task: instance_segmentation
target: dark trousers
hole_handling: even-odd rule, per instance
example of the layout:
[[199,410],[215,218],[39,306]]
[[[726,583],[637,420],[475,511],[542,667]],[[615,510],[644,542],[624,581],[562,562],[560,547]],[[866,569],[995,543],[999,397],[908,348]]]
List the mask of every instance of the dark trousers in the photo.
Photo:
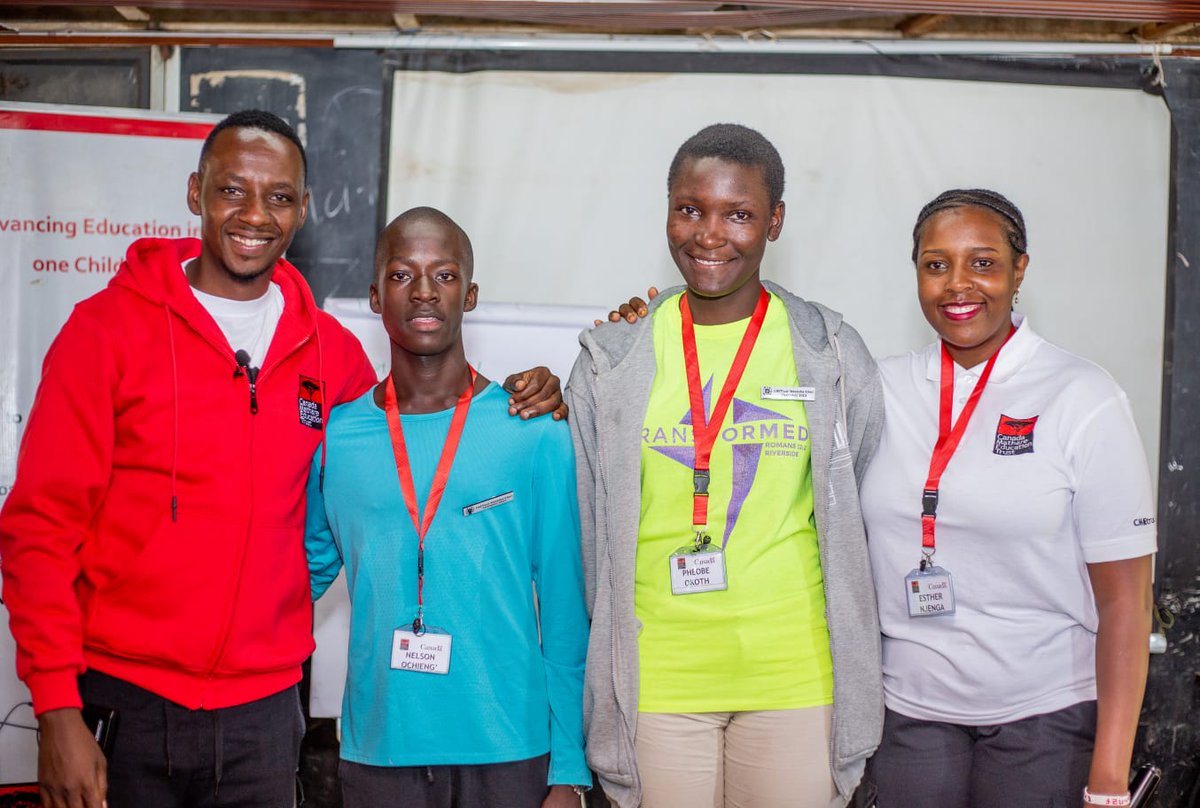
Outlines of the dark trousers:
[[343,760],[339,763],[344,808],[538,808],[548,793],[547,779],[549,754],[530,759],[496,764],[395,767],[368,766]]
[[868,763],[864,786],[877,791],[877,808],[1079,808],[1089,769],[1096,726],[1096,703],[1091,700],[1051,713],[995,726],[966,726],[917,720],[886,710],[882,744]]
[[247,704],[214,710],[191,710],[117,678],[90,670],[79,679],[84,702],[117,709],[118,721],[108,764],[108,808],[294,808],[297,768],[304,723],[296,687]]

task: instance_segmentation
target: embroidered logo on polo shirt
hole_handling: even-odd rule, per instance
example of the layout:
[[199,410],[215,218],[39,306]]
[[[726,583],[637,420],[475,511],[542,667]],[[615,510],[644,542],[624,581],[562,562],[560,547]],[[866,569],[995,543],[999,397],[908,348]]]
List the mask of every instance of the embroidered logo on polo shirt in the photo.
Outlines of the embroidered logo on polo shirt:
[[993,453],[1002,456],[1012,456],[1034,452],[1034,428],[1039,416],[1021,419],[1014,418],[1001,414],[996,432]]
[[299,420],[302,425],[320,430],[323,422],[322,413],[322,391],[320,381],[300,374],[299,378],[298,401]]

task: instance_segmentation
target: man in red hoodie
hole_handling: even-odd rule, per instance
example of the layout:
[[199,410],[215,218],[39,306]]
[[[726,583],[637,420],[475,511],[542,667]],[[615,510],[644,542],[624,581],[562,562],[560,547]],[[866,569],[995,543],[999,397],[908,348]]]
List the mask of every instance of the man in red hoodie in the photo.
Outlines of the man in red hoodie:
[[[304,221],[308,199],[304,148],[290,126],[270,113],[248,111],[231,115],[212,130],[188,186],[188,208],[201,217],[201,239],[135,241],[108,288],[78,305],[48,352],[21,448],[16,479],[0,517],[4,594],[17,647],[17,672],[30,688],[40,728],[39,777],[43,803],[52,808],[114,808],[231,806],[291,808],[303,720],[296,689],[302,663],[313,650],[308,574],[303,545],[305,479],[331,406],[357,397],[377,380],[356,338],[317,307],[302,276],[282,256]],[[521,375],[511,411],[526,417],[554,410],[561,404],[556,379],[531,371]],[[107,762],[81,715],[83,704],[116,709],[117,732]]]

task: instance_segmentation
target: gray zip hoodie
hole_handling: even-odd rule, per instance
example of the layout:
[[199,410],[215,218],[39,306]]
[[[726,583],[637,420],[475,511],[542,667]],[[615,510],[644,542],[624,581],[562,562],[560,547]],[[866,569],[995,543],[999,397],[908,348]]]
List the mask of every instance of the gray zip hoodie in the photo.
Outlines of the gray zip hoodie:
[[[637,808],[643,795],[633,745],[638,715],[639,678],[638,637],[641,626],[634,609],[634,579],[640,508],[640,438],[656,369],[651,316],[634,323],[606,323],[580,334],[582,349],[573,369],[566,392],[575,447],[587,606],[592,621],[585,677],[584,705],[588,763],[596,772],[608,797],[620,808]],[[879,442],[884,410],[877,368],[859,335],[834,311],[799,298],[766,281],[766,288],[782,299],[788,311],[796,366],[801,385],[815,387],[815,399],[805,403],[811,439],[812,482],[834,676],[834,702],[830,758],[833,777],[841,794],[848,799],[861,778],[866,760],[879,744],[883,719],[879,623],[858,498],[858,483]],[[651,309],[682,289],[668,290],[649,305]]]

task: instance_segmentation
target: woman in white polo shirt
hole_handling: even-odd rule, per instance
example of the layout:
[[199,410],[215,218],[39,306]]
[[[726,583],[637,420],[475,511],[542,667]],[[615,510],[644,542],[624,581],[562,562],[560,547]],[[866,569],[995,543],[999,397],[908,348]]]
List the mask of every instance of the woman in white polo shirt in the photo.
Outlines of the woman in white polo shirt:
[[913,233],[919,305],[941,340],[921,351],[881,361],[886,407],[884,437],[860,489],[883,631],[883,668],[887,711],[882,745],[869,765],[868,778],[878,789],[878,808],[997,808],[1128,804],[1127,778],[1146,674],[1151,602],[1151,555],[1156,548],[1154,511],[1145,457],[1124,393],[1103,369],[1044,341],[1012,307],[1029,261],[1023,217],[1013,204],[994,191],[958,190],[941,194],[922,210]]

